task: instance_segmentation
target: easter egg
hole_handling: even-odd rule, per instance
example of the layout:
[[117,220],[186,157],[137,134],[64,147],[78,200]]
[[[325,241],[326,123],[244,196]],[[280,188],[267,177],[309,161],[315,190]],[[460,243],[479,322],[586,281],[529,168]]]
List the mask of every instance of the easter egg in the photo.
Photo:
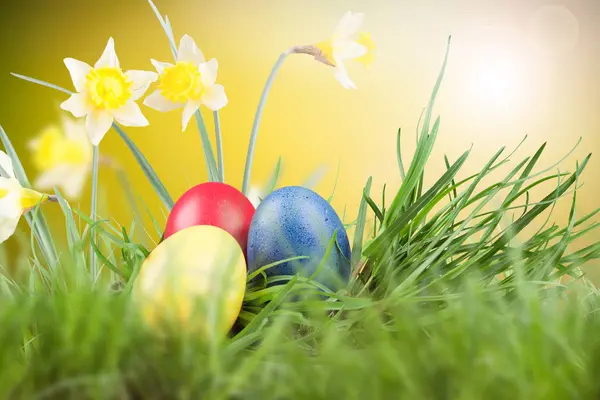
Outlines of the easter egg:
[[210,225],[190,227],[179,231],[167,238],[154,249],[143,263],[134,285],[133,295],[141,308],[143,317],[151,326],[158,327],[170,325],[205,337],[216,338],[224,336],[232,327],[239,314],[245,293],[247,268],[242,250],[235,238],[224,230]]
[[247,243],[248,231],[255,209],[250,200],[234,187],[223,183],[209,182],[192,187],[179,198],[168,217],[164,234],[165,239],[183,229],[197,225],[209,225],[221,228],[233,236],[237,240],[245,255]]
[[294,275],[298,273],[303,276],[312,276],[323,259],[334,232],[337,230],[336,241],[329,256],[317,273],[314,280],[334,290],[347,283],[350,275],[350,247],[348,237],[342,222],[334,210],[325,199],[309,189],[297,186],[287,186],[279,189],[269,194],[259,205],[252,220],[249,232],[247,255],[249,273],[266,265],[294,257],[305,256],[310,258],[285,262],[265,270],[266,276]]

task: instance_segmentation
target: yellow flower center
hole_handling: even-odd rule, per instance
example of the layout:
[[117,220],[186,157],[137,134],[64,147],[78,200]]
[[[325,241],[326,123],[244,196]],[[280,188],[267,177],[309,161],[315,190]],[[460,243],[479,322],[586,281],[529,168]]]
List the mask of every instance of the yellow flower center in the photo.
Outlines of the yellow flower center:
[[201,80],[201,74],[197,66],[189,62],[178,62],[173,66],[167,67],[159,78],[158,87],[164,97],[173,102],[178,103],[184,103],[190,100],[199,100],[204,92],[204,87]]
[[367,48],[367,53],[360,57],[355,60],[362,63],[363,65],[368,66],[374,61],[374,54],[375,46],[373,41],[372,41],[370,33],[366,32],[361,32],[357,41],[357,43],[361,44]]
[[62,164],[79,165],[90,162],[90,149],[86,146],[84,142],[79,142],[66,138],[61,130],[55,126],[51,126],[43,131],[37,140],[33,155],[33,161],[36,167],[40,170],[48,170]]
[[0,189],[0,199],[4,198],[9,192],[7,189],[1,188]]
[[119,108],[125,105],[132,95],[131,87],[132,83],[123,72],[120,68],[108,67],[91,69],[86,77],[86,85],[92,104],[99,108],[106,109],[114,109]]

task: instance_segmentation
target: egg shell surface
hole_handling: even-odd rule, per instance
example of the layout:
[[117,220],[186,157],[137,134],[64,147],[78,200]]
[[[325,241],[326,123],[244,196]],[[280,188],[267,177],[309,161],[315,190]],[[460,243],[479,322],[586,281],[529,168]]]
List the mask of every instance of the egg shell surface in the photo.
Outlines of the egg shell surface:
[[247,268],[242,250],[234,237],[222,229],[207,224],[184,229],[167,238],[154,249],[143,263],[134,285],[134,297],[142,309],[142,315],[152,326],[157,327],[174,323],[177,328],[191,331],[205,337],[222,337],[231,329],[239,314],[245,293]]
[[308,256],[309,259],[289,261],[270,268],[265,271],[267,276],[294,275],[298,273],[307,277],[312,275],[322,260],[333,235],[337,229],[336,243],[329,257],[314,279],[333,290],[338,289],[340,284],[347,284],[350,274],[350,247],[348,237],[342,222],[334,210],[326,200],[310,189],[298,186],[287,186],[279,189],[269,194],[259,205],[252,220],[248,240],[248,271],[252,272],[268,264],[299,256]]
[[176,202],[167,220],[164,235],[165,239],[183,229],[197,225],[209,225],[221,228],[231,234],[238,242],[244,253],[246,253],[248,232],[255,209],[250,200],[234,187],[223,183],[213,182],[206,182],[193,187],[184,193]]

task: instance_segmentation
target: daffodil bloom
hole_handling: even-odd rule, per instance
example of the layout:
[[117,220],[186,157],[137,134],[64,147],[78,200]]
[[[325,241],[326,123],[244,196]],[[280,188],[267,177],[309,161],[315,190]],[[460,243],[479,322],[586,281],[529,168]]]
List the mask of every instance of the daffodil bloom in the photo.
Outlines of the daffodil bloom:
[[78,198],[85,184],[86,179],[91,171],[93,152],[92,145],[86,133],[85,123],[80,120],[64,117],[62,127],[53,125],[43,130],[40,135],[28,144],[33,154],[33,163],[41,173],[35,181],[34,186],[42,190],[50,190],[56,186],[60,188],[68,198]]
[[364,20],[364,14],[348,11],[341,19],[338,24],[332,37],[315,45],[321,52],[320,56],[326,60],[334,66],[336,79],[347,89],[356,89],[356,85],[349,77],[344,64],[345,60],[355,60],[360,62],[367,66],[374,60],[374,46],[369,33],[363,32],[358,32]]
[[23,188],[15,177],[13,166],[11,161],[6,153],[0,151],[0,243],[6,241],[15,231],[21,216],[26,212],[30,210],[38,204],[48,200],[49,196],[30,189]]
[[223,86],[216,83],[218,63],[214,58],[206,62],[203,54],[194,41],[190,36],[185,35],[181,38],[177,55],[176,64],[172,64],[151,60],[159,75],[158,88],[144,100],[143,104],[158,111],[165,112],[183,107],[182,130],[185,131],[190,119],[202,104],[213,111],[218,110],[226,105],[228,101]]
[[71,58],[66,58],[64,62],[70,74],[77,93],[72,94],[70,98],[61,104],[61,108],[72,113],[77,118],[85,117],[86,130],[93,145],[97,147],[115,120],[119,123],[126,126],[147,126],[148,122],[135,101],[141,98],[147,90],[150,84],[158,79],[155,72],[132,70],[125,72],[121,69],[115,50],[113,38],[110,38],[102,55],[93,67],[84,62]]

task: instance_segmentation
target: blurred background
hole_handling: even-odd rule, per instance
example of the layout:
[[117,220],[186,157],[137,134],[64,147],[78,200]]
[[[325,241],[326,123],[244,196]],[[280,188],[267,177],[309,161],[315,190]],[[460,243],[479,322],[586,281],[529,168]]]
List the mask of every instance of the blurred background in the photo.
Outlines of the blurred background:
[[[315,189],[326,198],[332,193],[338,164],[340,172],[333,204],[341,216],[346,208],[345,222],[354,221],[364,184],[373,175],[375,199],[385,182],[391,195],[400,185],[395,148],[397,128],[402,127],[405,164],[410,161],[415,145],[415,130],[422,108],[426,105],[442,61],[448,35],[453,35],[449,63],[435,110],[441,117],[441,129],[425,179],[430,184],[444,172],[443,154],[453,160],[473,145],[472,153],[461,176],[478,171],[502,145],[510,152],[527,134],[528,138],[515,158],[515,163],[534,153],[545,140],[549,143],[537,170],[560,159],[582,138],[582,143],[559,168],[572,171],[577,161],[600,148],[600,78],[600,2],[596,0],[543,1],[537,0],[327,0],[257,0],[253,1],[155,0],[162,14],[169,15],[177,40],[186,33],[192,36],[207,57],[219,59],[219,83],[224,85],[230,102],[221,112],[226,182],[240,188],[251,127],[258,100],[269,72],[280,53],[291,46],[316,43],[330,36],[343,13],[348,10],[367,14],[363,29],[370,32],[376,46],[376,60],[368,70],[358,63],[347,66],[358,90],[343,90],[329,68],[304,55],[290,56],[282,67],[270,94],[259,133],[251,184],[264,185],[280,155],[284,161],[280,185],[302,184],[315,170],[327,168]],[[12,139],[32,178],[36,173],[28,159],[27,142],[48,125],[59,122],[64,94],[10,77],[12,71],[72,88],[71,80],[62,60],[68,56],[94,64],[112,35],[123,68],[153,70],[150,60],[172,61],[167,39],[146,0],[81,1],[77,0],[3,2],[0,6],[0,123]],[[150,127],[125,129],[147,157],[175,199],[192,186],[207,180],[199,136],[193,124],[182,134],[180,110],[162,114],[142,106]],[[111,130],[102,143],[101,152],[117,160],[126,169],[136,191],[163,225],[159,202],[137,164],[116,133]],[[100,169],[101,194],[107,201],[100,210],[103,216],[126,225],[133,219],[113,170]],[[600,161],[594,155],[585,173],[578,199],[579,217],[598,207]],[[563,225],[567,223],[569,199],[564,199],[552,219]],[[52,224],[61,225],[58,205],[50,214]],[[581,246],[600,239],[597,232],[581,242]],[[88,210],[88,194],[81,197],[79,207]],[[213,133],[212,116],[205,112],[209,132]]]

